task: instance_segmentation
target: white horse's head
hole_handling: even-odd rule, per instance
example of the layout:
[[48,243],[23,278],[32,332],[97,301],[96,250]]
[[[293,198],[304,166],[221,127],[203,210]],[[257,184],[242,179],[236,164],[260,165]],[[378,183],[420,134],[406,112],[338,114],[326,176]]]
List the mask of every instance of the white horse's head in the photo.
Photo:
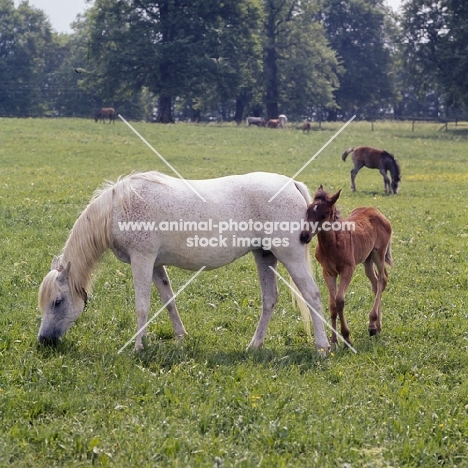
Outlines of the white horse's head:
[[84,309],[86,302],[86,293],[84,290],[76,292],[70,284],[70,278],[71,262],[67,263],[66,268],[61,264],[59,257],[54,257],[52,264],[51,270],[45,277],[39,290],[39,307],[42,313],[42,320],[38,335],[39,342],[45,344],[56,345],[58,341],[68,330],[78,318]]

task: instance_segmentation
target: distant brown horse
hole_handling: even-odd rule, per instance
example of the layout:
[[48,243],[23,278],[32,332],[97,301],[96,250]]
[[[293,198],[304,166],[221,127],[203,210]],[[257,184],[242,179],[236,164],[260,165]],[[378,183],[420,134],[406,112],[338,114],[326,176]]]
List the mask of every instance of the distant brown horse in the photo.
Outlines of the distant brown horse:
[[[307,219],[311,228],[310,232],[305,231],[301,232],[301,241],[305,243],[311,240],[313,235],[317,234],[318,242],[315,253],[316,258],[322,267],[324,279],[328,288],[331,319],[333,329],[336,330],[337,315],[340,319],[341,333],[346,342],[350,343],[350,332],[345,320],[344,313],[345,294],[357,265],[363,263],[366,275],[370,280],[375,299],[369,318],[368,330],[371,336],[375,335],[381,331],[382,314],[381,309],[381,296],[386,287],[388,276],[385,265],[392,266],[391,243],[392,227],[387,218],[378,210],[372,207],[362,207],[354,209],[348,218],[342,219],[335,205],[340,195],[341,190],[331,197],[320,185],[314,196],[313,203],[308,206],[307,213]],[[337,343],[336,334],[334,330],[330,341]],[[337,291],[337,279],[340,275],[340,282]]]
[[[381,150],[369,147],[362,146],[356,148],[350,147],[343,153],[342,158],[344,162],[348,154],[352,153],[352,160],[354,164],[354,167],[351,171],[351,187],[352,191],[356,191],[355,180],[357,174],[362,167],[366,167],[379,170],[384,179],[384,187],[385,193],[394,194],[398,194],[398,186],[401,179],[400,167],[393,155],[384,150]],[[390,171],[392,180],[391,184],[386,171]]]
[[97,110],[95,114],[95,122],[99,122],[97,121],[100,120],[104,122],[106,118],[109,118],[109,123],[113,122],[114,124],[115,120],[115,109],[113,108],[102,108],[98,110]]
[[280,123],[279,119],[269,119],[266,125],[269,128],[278,128]]
[[311,127],[311,123],[308,121],[307,121],[303,123],[302,128],[303,133],[307,132],[308,134],[310,131]]

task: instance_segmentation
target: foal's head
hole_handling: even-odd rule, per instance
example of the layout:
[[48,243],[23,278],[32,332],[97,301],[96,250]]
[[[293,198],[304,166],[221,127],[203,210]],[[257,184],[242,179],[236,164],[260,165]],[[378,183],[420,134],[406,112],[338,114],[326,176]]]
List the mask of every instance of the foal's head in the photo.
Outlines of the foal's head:
[[332,196],[325,191],[324,192],[322,184],[315,193],[313,201],[307,208],[307,221],[309,225],[309,231],[302,231],[300,237],[301,242],[308,243],[317,232],[322,230],[322,225],[325,221],[331,223],[339,218],[339,211],[336,209],[335,204],[341,194],[341,190]]

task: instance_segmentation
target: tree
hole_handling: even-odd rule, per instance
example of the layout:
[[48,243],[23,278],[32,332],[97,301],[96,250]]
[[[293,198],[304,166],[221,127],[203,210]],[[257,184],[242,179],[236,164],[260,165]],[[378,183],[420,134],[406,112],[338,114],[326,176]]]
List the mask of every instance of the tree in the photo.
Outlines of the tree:
[[[385,17],[388,12],[383,5],[382,0],[321,0],[318,18],[325,28],[328,39],[332,47],[337,53],[345,72],[340,77],[340,87],[335,93],[337,103],[343,113],[356,113],[362,116],[370,116],[380,108],[386,107],[391,101],[392,93],[390,48],[388,44],[388,33],[386,28]],[[332,110],[329,118],[336,118],[336,112]]]
[[281,67],[279,71],[280,83],[280,89],[279,94],[282,107],[288,114],[310,118],[320,113],[322,108],[333,109],[336,105],[333,92],[339,87],[338,75],[341,71],[335,52],[330,48],[322,27],[315,19],[313,9],[305,10],[295,21],[288,38],[288,45],[282,53]]
[[468,35],[468,10],[464,1],[460,0],[408,0],[404,5],[402,23],[404,34],[404,54],[406,67],[413,77],[416,89],[421,96],[431,92],[443,95],[445,106],[455,108],[468,105]]
[[327,43],[323,30],[314,17],[314,8],[315,2],[295,0],[263,0],[263,56],[264,96],[267,119],[278,118],[280,104],[283,112],[288,111],[297,112],[304,115],[308,113],[307,106],[327,103],[330,107],[334,105],[333,89],[338,85],[336,73],[338,65],[335,55]]
[[41,115],[43,111],[41,96],[43,91],[47,56],[52,42],[52,34],[50,25],[43,12],[32,7],[26,2],[22,2],[16,10],[12,0],[0,0],[0,86],[2,90],[0,94],[0,113],[6,115],[15,115],[28,116]]
[[201,96],[206,90],[236,90],[240,83],[235,74],[242,56],[231,52],[228,56],[229,40],[234,44],[234,38],[242,43],[244,35],[251,33],[243,24],[248,25],[253,7],[249,0],[229,0],[224,2],[200,0],[135,0],[131,1],[97,0],[93,8],[89,9],[91,51],[96,70],[93,80],[110,93],[122,95],[145,87],[158,96],[158,108],[157,121],[165,123],[173,122],[172,108],[175,97],[190,99]]

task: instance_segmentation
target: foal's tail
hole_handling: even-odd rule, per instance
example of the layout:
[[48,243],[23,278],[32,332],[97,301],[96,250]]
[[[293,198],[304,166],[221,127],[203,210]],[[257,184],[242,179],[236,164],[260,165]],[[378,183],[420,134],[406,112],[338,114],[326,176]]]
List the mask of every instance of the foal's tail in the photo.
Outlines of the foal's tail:
[[349,154],[353,152],[354,151],[354,147],[349,147],[342,155],[342,160],[345,161],[348,155]]
[[393,261],[391,249],[391,239],[387,247],[387,251],[386,251],[384,260],[386,264],[390,266],[391,267],[393,267]]

